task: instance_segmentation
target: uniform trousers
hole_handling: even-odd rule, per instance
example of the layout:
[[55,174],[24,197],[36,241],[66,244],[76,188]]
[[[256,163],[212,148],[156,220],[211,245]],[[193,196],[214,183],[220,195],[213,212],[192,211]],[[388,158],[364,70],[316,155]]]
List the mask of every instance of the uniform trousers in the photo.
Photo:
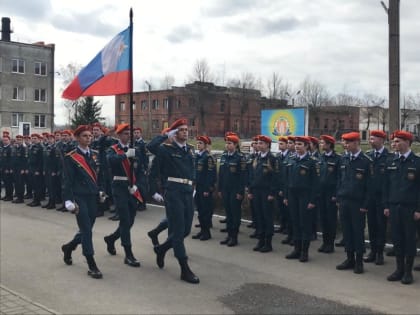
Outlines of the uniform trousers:
[[324,243],[328,243],[332,244],[336,238],[337,220],[337,210],[336,201],[332,201],[332,197],[336,197],[333,189],[326,189],[321,192],[320,197],[320,214],[322,231],[323,235],[323,239]]
[[269,195],[269,191],[266,189],[253,189],[253,198],[256,216],[256,233],[258,237],[263,238],[267,238],[272,236],[274,232],[274,222],[273,218],[274,214],[274,199],[270,201],[267,199]]
[[343,226],[342,226],[346,252],[354,252],[358,254],[364,253],[365,249],[364,239],[365,219],[365,213],[360,211],[362,205],[362,201],[345,199],[340,201],[339,205],[340,207],[340,215]]
[[223,200],[223,204],[226,212],[226,221],[228,233],[239,233],[239,228],[241,221],[241,208],[242,200],[237,200],[236,192],[232,191],[222,191]]
[[213,198],[212,193],[209,192],[209,194],[207,197],[203,195],[203,191],[197,187],[195,197],[194,197],[197,208],[198,213],[198,217],[201,227],[201,228],[208,229],[211,227],[212,216],[213,202]]
[[307,208],[310,201],[310,191],[301,189],[289,189],[288,200],[288,204],[290,211],[293,227],[293,240],[298,241],[307,241],[311,240],[312,235],[313,221],[313,211]]
[[384,214],[383,208],[381,200],[381,195],[376,193],[375,198],[372,202],[367,215],[368,227],[368,231],[371,249],[374,252],[382,252],[384,249],[386,238],[387,217]]
[[390,204],[390,219],[393,242],[396,256],[416,256],[416,233],[417,223],[414,219],[414,214],[416,205],[400,204]]
[[79,207],[79,212],[76,216],[77,223],[79,228],[79,233],[78,231],[71,242],[75,246],[81,243],[82,247],[82,252],[84,256],[89,256],[94,255],[93,243],[92,238],[92,229],[94,225],[96,217],[97,205],[97,196],[93,194],[87,194],[85,195],[75,195],[75,201]]

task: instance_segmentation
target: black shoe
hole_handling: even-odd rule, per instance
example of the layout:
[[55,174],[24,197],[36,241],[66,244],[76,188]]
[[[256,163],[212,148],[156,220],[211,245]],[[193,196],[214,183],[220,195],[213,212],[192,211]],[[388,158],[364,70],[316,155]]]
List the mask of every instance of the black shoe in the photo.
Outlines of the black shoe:
[[295,248],[292,252],[285,256],[286,259],[299,259],[301,255],[301,251],[296,248]]
[[367,256],[363,258],[363,261],[367,263],[375,262],[376,258],[376,252],[372,251],[367,255]]
[[131,256],[132,257],[125,257],[124,262],[126,264],[132,267],[140,267],[140,263],[135,257]]
[[332,242],[331,244],[327,244],[324,248],[323,254],[324,253],[333,253],[334,251],[334,246]]
[[392,249],[391,249],[387,252],[386,256],[390,257],[394,257],[395,255],[395,251],[393,247]]
[[119,221],[120,219],[118,214],[115,215],[111,217],[109,217],[109,220],[115,221]]
[[70,245],[68,244],[63,244],[61,248],[64,255],[63,260],[67,265],[72,265],[72,259],[71,255],[72,253],[72,249]]
[[325,252],[325,249],[327,245],[325,243],[321,243],[323,244],[319,247],[321,248],[318,248],[318,252],[322,252],[321,253]]
[[288,237],[280,242],[283,244],[290,244],[290,243],[292,240],[292,238],[290,237]]
[[33,207],[41,206],[41,203],[39,201],[35,201],[32,203],[28,204],[28,206]]
[[193,238],[191,239],[200,239],[202,234],[201,230],[200,232],[199,232],[191,237]]
[[110,255],[116,255],[115,241],[113,240],[111,236],[106,236],[105,235],[104,240],[107,245],[107,250]]
[[354,253],[351,253],[347,252],[347,259],[340,264],[336,266],[336,269],[339,270],[344,270],[353,269],[355,266],[355,262]]
[[201,224],[195,224],[194,226],[197,228],[201,228]]
[[18,199],[20,198],[13,200],[12,203],[19,204],[24,203],[24,200],[22,199]]
[[272,237],[266,237],[264,241],[264,245],[261,247],[259,251],[262,253],[267,253],[272,251],[273,250],[272,247]]
[[27,199],[31,199],[34,197],[31,195],[26,194],[24,197],[25,201]]
[[156,230],[152,230],[147,233],[147,234],[150,239],[151,239],[153,246],[158,246],[159,244],[158,236],[156,232],[154,231]]
[[166,250],[162,250],[160,246],[156,246],[154,247],[154,251],[156,254],[156,263],[160,269],[164,268],[164,260],[166,252]]
[[384,265],[384,259],[383,252],[378,252],[376,258],[375,264],[378,265]]
[[229,247],[233,247],[238,245],[238,242],[237,237],[231,237],[228,242],[227,245]]
[[229,242],[231,237],[229,235],[228,237],[221,241],[220,242],[221,245],[225,245],[229,243],[227,242]]
[[339,247],[344,247],[345,243],[344,245],[344,239],[342,239],[334,244],[336,245],[334,246]]
[[140,204],[139,205],[137,209],[137,211],[143,211],[147,210],[146,205],[142,203]]
[[225,233],[227,233],[227,229],[226,228],[222,228],[221,230],[220,228],[220,232]]
[[361,254],[356,254],[356,259],[354,268],[353,272],[356,274],[360,274],[364,273],[363,260],[363,255]]
[[187,260],[188,259],[181,259],[180,258],[179,263],[181,267],[181,274],[180,279],[189,283],[196,284],[197,284],[200,282],[198,277],[192,272],[188,265]]
[[211,239],[211,234],[209,229],[207,229],[203,231],[200,237],[200,241],[206,241],[210,239]]
[[6,197],[2,200],[7,201],[13,201],[13,197]]
[[64,205],[58,208],[55,209],[58,211],[64,211],[62,212],[66,211],[66,209]]
[[49,203],[42,205],[41,208],[46,208],[51,204]]
[[264,246],[265,240],[263,238],[259,238],[257,245],[253,248],[253,251],[260,251],[260,249]]
[[226,218],[224,219],[219,220],[220,223],[226,223],[227,222]]
[[56,205],[55,204],[51,204],[49,205],[45,208],[50,210],[51,209],[55,209],[56,207]]
[[255,230],[253,233],[249,235],[250,238],[257,239],[258,237],[257,233],[256,232]]
[[94,269],[92,270],[88,270],[87,274],[91,277],[95,279],[99,279],[103,278],[103,276],[99,269]]

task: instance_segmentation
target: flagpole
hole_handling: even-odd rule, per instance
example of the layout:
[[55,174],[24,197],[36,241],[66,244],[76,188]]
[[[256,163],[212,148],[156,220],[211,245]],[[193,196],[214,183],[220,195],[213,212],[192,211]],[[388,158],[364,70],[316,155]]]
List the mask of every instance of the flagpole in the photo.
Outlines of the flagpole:
[[[129,15],[130,19],[129,42],[130,43],[129,48],[129,73],[130,73],[129,77],[130,83],[129,81],[130,91],[129,100],[129,104],[130,112],[129,110],[130,120],[130,148],[134,148],[133,121],[133,40],[132,42],[133,36],[133,11],[131,7],[130,10]],[[130,164],[130,181],[132,187],[136,184],[133,182],[134,176],[134,169],[133,165],[134,163],[133,159]]]

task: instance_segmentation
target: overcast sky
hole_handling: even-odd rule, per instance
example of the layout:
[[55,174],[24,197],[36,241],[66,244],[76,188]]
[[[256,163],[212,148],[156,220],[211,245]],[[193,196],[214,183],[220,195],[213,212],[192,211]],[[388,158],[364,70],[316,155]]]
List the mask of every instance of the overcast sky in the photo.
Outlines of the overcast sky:
[[[129,25],[129,8],[134,8],[134,91],[146,90],[144,81],[149,80],[154,88],[158,88],[163,77],[168,74],[175,78],[175,85],[183,85],[191,74],[194,63],[199,59],[206,59],[219,84],[249,71],[266,83],[271,73],[276,72],[296,90],[298,86],[307,76],[324,84],[331,94],[343,92],[361,96],[367,92],[388,98],[388,27],[386,14],[378,0],[179,0],[175,1],[167,0],[1,0],[0,8],[2,16],[10,16],[13,30],[12,41],[31,43],[38,41],[56,44],[56,70],[70,63],[84,66],[118,33]],[[401,0],[400,44],[401,54],[401,95],[420,93],[420,0]],[[64,88],[63,83],[58,76],[56,84],[57,123],[65,123],[66,116],[62,108],[61,92]],[[103,103],[103,114],[114,121],[114,97],[97,98]]]

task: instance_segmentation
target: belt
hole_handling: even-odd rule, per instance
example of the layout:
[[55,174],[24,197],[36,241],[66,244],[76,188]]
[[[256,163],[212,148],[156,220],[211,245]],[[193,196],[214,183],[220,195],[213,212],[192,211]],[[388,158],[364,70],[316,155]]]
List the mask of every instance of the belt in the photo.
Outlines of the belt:
[[128,181],[128,177],[122,176],[114,176],[113,179],[115,181]]
[[168,181],[173,182],[181,183],[182,184],[186,184],[192,186],[192,182],[191,180],[182,178],[168,177]]

